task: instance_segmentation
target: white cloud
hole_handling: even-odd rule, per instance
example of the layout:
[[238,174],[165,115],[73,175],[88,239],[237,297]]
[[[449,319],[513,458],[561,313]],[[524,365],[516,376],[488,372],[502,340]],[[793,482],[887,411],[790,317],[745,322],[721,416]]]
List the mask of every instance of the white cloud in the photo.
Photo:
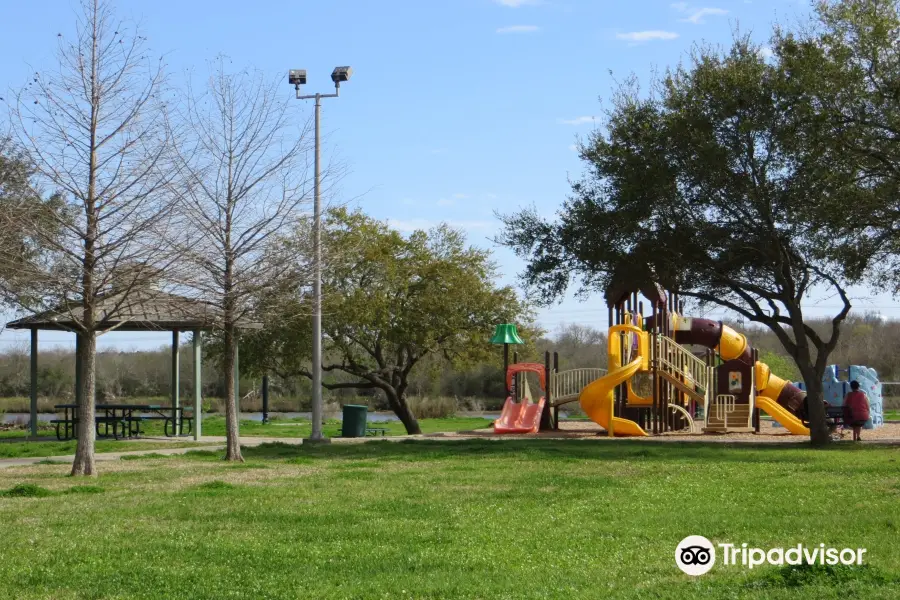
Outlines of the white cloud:
[[572,119],[560,119],[558,124],[567,125],[580,125],[587,124],[595,122],[595,117],[591,116],[582,116]]
[[497,34],[511,34],[534,33],[539,31],[541,29],[537,26],[533,25],[514,25],[498,28],[496,31]]
[[390,218],[386,221],[390,227],[405,233],[410,233],[417,230],[427,230],[433,227],[434,223],[425,219],[398,219]]
[[679,37],[678,33],[658,30],[648,30],[646,31],[641,31],[622,33],[616,35],[617,39],[634,43],[642,43],[652,41],[665,41],[677,39]]
[[711,7],[696,8],[691,6],[686,2],[671,3],[670,7],[680,13],[687,14],[685,18],[679,19],[680,22],[686,22],[694,24],[701,24],[705,23],[705,17],[714,16],[723,16],[728,14],[728,11],[724,9]]
[[470,220],[450,220],[434,221],[426,219],[417,218],[413,219],[402,219],[388,218],[387,222],[389,226],[403,233],[411,233],[417,230],[428,230],[444,222],[451,227],[468,231],[475,230],[485,230],[492,226],[490,221]]
[[498,195],[494,193],[486,193],[484,196],[485,198],[490,200],[497,199],[498,197]]
[[518,8],[524,6],[532,5],[536,5],[540,4],[541,0],[494,0],[496,3],[506,7],[513,8]]
[[452,206],[456,204],[456,201],[453,199],[442,198],[437,201],[436,205],[443,207],[447,207]]
[[765,60],[771,59],[774,55],[774,52],[772,48],[768,46],[764,46],[759,49],[759,56]]
[[579,146],[574,144],[569,146],[569,149],[574,152],[578,152],[579,150]]
[[457,199],[465,199],[469,198],[469,195],[462,193],[456,193],[452,195],[452,198]]

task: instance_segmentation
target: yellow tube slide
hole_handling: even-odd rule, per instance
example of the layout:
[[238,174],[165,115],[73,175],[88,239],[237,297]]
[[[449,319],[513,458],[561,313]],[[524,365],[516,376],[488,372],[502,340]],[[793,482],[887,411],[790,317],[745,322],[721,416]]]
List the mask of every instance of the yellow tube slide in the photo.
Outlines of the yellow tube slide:
[[794,415],[773,400],[779,398],[788,382],[772,373],[770,367],[764,363],[757,361],[755,368],[755,376],[758,393],[756,400],[757,407],[764,411],[792,433],[798,435],[809,435],[809,429]]
[[732,360],[741,356],[747,348],[749,343],[746,337],[728,326],[723,324],[719,344],[716,350],[721,356],[723,360]]
[[612,416],[613,406],[613,389],[618,385],[634,376],[642,367],[643,359],[639,357],[626,365],[614,369],[605,376],[596,380],[583,389],[579,397],[580,405],[589,418],[609,431],[611,419],[614,436],[644,436],[648,435],[638,424],[630,420]]
[[788,430],[791,434],[809,436],[810,432],[808,428],[803,425],[802,422],[772,399],[761,395],[756,397],[756,406],[771,416]]

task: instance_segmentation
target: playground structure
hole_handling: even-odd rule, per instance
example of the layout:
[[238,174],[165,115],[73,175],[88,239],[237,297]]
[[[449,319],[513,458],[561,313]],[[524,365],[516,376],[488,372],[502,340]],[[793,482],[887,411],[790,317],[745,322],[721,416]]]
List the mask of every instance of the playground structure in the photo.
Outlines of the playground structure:
[[[559,428],[559,409],[577,400],[589,418],[603,427],[610,436],[644,436],[684,430],[697,433],[759,432],[761,411],[765,412],[794,435],[810,435],[803,421],[805,393],[798,387],[773,374],[767,365],[761,362],[745,336],[721,322],[684,316],[678,297],[655,285],[640,291],[650,304],[651,312],[647,316],[637,291],[631,290],[615,295],[607,294],[610,327],[608,332],[607,369],[594,368],[560,371],[558,357],[545,354],[545,365],[510,366],[507,371],[507,399],[502,416],[495,424],[496,433],[526,433]],[[537,372],[546,395],[537,402],[523,396],[521,386],[514,385],[521,372]],[[704,348],[700,353],[693,353],[687,346]]]
[[[822,381],[824,398],[830,407],[842,408],[844,404],[844,398],[850,390],[849,382],[855,380],[859,382],[861,390],[865,392],[868,397],[870,405],[870,417],[864,426],[865,429],[874,429],[882,426],[884,421],[882,384],[875,369],[864,366],[852,365],[846,369],[842,369],[837,365],[829,365],[826,370]],[[803,383],[797,384],[800,389],[805,389]]]

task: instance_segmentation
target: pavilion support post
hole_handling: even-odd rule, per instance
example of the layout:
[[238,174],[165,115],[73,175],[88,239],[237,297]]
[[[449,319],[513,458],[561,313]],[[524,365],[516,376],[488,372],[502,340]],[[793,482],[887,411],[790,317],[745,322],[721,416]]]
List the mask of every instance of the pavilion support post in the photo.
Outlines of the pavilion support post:
[[174,435],[181,435],[181,421],[179,417],[180,397],[179,389],[180,385],[179,360],[179,353],[180,333],[178,329],[172,331],[171,373],[171,390],[172,422]]
[[193,354],[194,366],[193,382],[194,388],[194,423],[193,432],[194,440],[199,441],[201,437],[202,405],[202,333],[198,330],[194,330],[193,335]]
[[38,416],[37,412],[38,382],[38,328],[31,328],[30,361],[30,434],[32,438],[36,438],[38,434]]
[[268,423],[269,389],[269,379],[268,375],[264,375],[262,379],[262,421],[264,424]]

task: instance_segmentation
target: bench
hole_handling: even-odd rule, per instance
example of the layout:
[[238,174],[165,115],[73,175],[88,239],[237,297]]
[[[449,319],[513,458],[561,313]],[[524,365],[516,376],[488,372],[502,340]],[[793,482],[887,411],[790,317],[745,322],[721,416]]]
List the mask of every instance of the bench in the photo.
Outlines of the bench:
[[[145,421],[164,421],[164,435],[172,438],[175,434],[175,430],[172,415],[161,415],[132,416],[127,419],[129,423],[129,434],[133,436],[138,436],[143,433],[140,428],[140,424]],[[182,434],[190,434],[193,430],[193,414],[181,414]]]
[[[59,441],[63,441],[71,439],[75,434],[75,427],[77,423],[77,419],[54,419],[49,422],[55,424],[56,436]],[[61,426],[64,426],[65,435],[61,435]],[[71,436],[68,434],[71,426]]]
[[[97,437],[102,437],[99,430],[101,424],[105,425],[104,437],[109,437],[109,425],[112,424],[113,428],[113,437],[117,440],[120,436],[119,429],[121,426],[121,435],[124,436],[127,426],[126,421],[123,417],[95,416],[95,425]],[[54,419],[49,422],[55,425],[56,436],[58,440],[63,441],[71,439],[76,437],[76,427],[78,422],[78,418]]]
[[367,427],[365,431],[366,436],[382,436],[382,437],[386,436],[387,429],[383,428],[373,427],[374,428]]
[[121,426],[121,434],[123,438],[125,436],[127,425],[126,419],[122,416],[95,416],[95,428],[97,437],[101,436],[99,429],[102,423],[104,426],[104,436],[109,437],[109,425],[112,424],[114,440],[120,438],[119,429]]

